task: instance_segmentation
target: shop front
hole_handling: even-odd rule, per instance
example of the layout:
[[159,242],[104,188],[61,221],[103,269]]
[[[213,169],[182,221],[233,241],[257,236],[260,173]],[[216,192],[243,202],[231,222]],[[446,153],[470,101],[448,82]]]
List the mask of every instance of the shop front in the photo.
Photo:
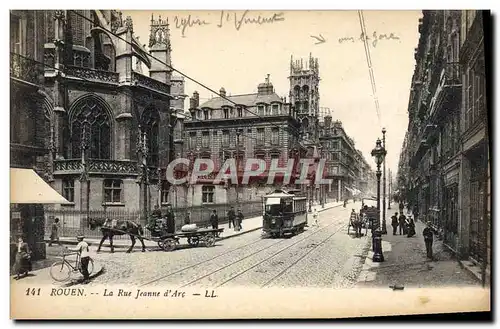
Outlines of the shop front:
[[70,203],[49,185],[32,169],[10,168],[10,265],[14,262],[18,238],[22,237],[29,246],[34,261],[46,258],[46,249],[44,240],[45,234],[45,228],[44,205],[51,204],[65,204]]

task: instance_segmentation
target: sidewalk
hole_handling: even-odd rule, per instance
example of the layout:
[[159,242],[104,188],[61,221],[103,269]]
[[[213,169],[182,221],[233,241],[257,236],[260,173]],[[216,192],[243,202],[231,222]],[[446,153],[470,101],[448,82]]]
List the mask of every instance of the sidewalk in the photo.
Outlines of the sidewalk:
[[409,238],[403,235],[392,235],[392,229],[388,225],[388,234],[382,236],[382,248],[385,261],[380,263],[372,262],[373,252],[369,243],[370,250],[367,256],[361,272],[358,278],[357,287],[387,287],[395,285],[410,287],[455,286],[461,286],[480,285],[477,279],[468,271],[460,266],[459,262],[453,258],[440,241],[434,238],[433,253],[435,259],[431,261],[426,258],[426,251],[422,233],[425,225],[419,220],[416,224],[416,236]]
[[[235,231],[234,228],[229,228],[229,223],[225,223],[218,226],[224,229],[217,241],[223,240],[238,236],[258,230],[262,228],[262,216],[257,216],[243,219],[242,226],[243,229],[239,231]],[[320,212],[325,211],[338,206],[342,206],[344,202],[331,202],[326,204],[323,209],[320,204],[313,205],[312,209],[316,208]],[[113,246],[116,248],[129,248],[131,244],[131,240],[127,238],[128,239],[113,239]],[[76,237],[60,237],[60,241],[62,244],[77,245]],[[100,242],[100,238],[87,238],[85,239],[92,247],[97,247]],[[156,242],[149,240],[144,240],[145,248],[154,248],[158,246]],[[141,242],[137,240],[133,250],[138,250],[142,249]],[[110,247],[109,240],[107,240],[103,243],[102,247],[108,248]]]

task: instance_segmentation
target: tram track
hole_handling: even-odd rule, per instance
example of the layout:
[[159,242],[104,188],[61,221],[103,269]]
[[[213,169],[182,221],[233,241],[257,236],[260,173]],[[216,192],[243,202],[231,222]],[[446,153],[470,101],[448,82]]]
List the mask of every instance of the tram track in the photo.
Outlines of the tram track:
[[178,270],[174,271],[143,284],[139,287],[143,287],[164,279],[195,267],[206,263],[218,258],[224,256],[242,249],[262,241],[261,237],[258,238],[248,243],[236,248],[217,255],[208,259],[202,261],[192,265],[183,268]]
[[311,248],[309,248],[309,250],[296,260],[286,267],[276,275],[259,287],[263,288],[267,286],[272,282],[279,278],[280,277],[287,271],[291,268],[296,265],[307,256],[316,250],[335,235],[344,228],[344,225],[339,225],[341,226],[326,238],[321,241],[320,243],[315,245]]
[[[231,254],[253,245],[260,242],[268,240],[269,239],[263,239],[261,235],[259,238],[252,241],[248,243],[233,249],[201,261],[166,274],[149,281],[140,285],[139,287],[142,287],[150,285],[188,270],[201,266],[221,257]],[[244,260],[257,254],[276,245],[285,243],[291,240],[288,239],[279,239],[279,240],[264,247],[232,263],[215,270],[204,276],[196,279],[180,287],[184,287],[196,282],[210,275],[218,272],[234,264]],[[318,233],[331,226],[339,221],[334,220],[333,222],[324,227],[312,232],[302,239],[291,245],[294,245],[303,241],[309,237]],[[309,232],[309,230],[302,233],[303,234]]]
[[[260,261],[249,268],[239,273],[218,285],[213,288],[219,287],[233,280],[243,274],[281,253],[313,236],[318,234],[322,232],[333,225],[340,223],[337,219],[335,221],[317,230],[313,231],[309,234],[294,242],[288,245],[261,261]],[[272,246],[284,243],[291,240],[281,240],[268,247],[260,249],[259,250],[239,259],[235,262],[228,264],[195,279],[179,287],[182,288],[189,286],[201,280],[221,271],[230,267],[258,254]],[[338,231],[345,225],[341,222],[337,231]]]

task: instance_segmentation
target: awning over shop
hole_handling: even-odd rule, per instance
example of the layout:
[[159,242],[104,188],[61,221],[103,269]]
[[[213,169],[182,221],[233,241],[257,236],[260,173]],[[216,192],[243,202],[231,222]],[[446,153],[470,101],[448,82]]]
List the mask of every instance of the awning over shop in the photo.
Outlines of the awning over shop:
[[65,204],[70,203],[42,179],[34,170],[30,169],[10,168],[10,203],[19,204]]

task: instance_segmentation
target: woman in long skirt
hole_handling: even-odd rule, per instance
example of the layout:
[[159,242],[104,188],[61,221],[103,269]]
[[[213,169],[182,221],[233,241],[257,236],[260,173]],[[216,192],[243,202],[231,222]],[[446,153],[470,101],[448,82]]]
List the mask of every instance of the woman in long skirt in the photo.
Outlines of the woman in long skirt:
[[18,249],[16,254],[14,268],[14,272],[16,275],[16,279],[19,279],[21,275],[27,276],[28,272],[32,270],[32,266],[30,253],[29,249],[28,244],[24,242],[23,238],[20,237],[18,240]]

